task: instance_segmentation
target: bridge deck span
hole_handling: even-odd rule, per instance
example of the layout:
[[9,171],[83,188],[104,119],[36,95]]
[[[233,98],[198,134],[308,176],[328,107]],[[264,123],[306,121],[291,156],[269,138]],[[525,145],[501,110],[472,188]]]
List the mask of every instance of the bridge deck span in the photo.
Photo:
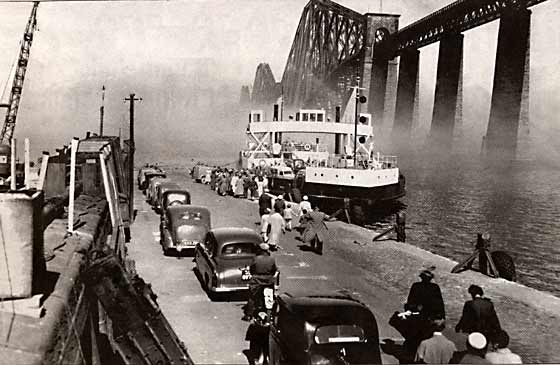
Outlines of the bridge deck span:
[[458,0],[415,22],[401,29],[392,36],[396,44],[396,50],[398,54],[408,49],[416,49],[439,41],[447,34],[461,33],[468,30],[500,18],[501,14],[509,9],[520,9],[530,7],[547,0]]

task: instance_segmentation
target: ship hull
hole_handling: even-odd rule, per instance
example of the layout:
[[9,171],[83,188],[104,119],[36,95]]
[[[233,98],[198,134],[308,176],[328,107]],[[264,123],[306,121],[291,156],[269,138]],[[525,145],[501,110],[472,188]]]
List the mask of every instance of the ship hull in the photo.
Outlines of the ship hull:
[[399,175],[399,183],[374,187],[358,187],[342,185],[312,183],[306,182],[304,186],[304,191],[306,195],[318,198],[343,199],[348,198],[352,201],[361,202],[365,203],[369,205],[376,203],[388,202],[402,198],[406,195],[405,188],[405,184],[404,175]]
[[286,194],[288,199],[298,202],[303,195],[307,195],[313,203],[313,200],[322,207],[320,201],[324,200],[333,203],[333,200],[344,201],[347,197],[352,205],[359,205],[365,207],[397,200],[405,196],[406,192],[405,187],[405,177],[401,174],[399,174],[397,183],[371,187],[347,186],[349,185],[317,183],[306,181],[301,183],[290,179],[272,178],[270,184],[271,192],[275,194]]

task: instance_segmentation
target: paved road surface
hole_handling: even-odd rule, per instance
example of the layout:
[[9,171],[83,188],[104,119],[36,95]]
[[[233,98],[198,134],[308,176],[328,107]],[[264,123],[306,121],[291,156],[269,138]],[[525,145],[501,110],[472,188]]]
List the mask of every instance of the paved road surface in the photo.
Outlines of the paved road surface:
[[[132,228],[133,241],[129,247],[130,256],[136,260],[137,271],[147,282],[151,283],[159,304],[178,335],[185,343],[192,358],[198,364],[248,364],[243,350],[248,349],[248,344],[244,339],[248,323],[241,321],[243,300],[212,302],[208,299],[193,271],[194,264],[191,257],[164,257],[159,242],[159,217],[145,201],[144,195],[138,192],[135,196],[135,207],[138,212]],[[283,238],[282,249],[273,254],[281,271],[280,291],[301,290],[329,291],[342,290],[349,292],[370,306],[377,317],[381,338],[399,338],[398,333],[386,324],[389,317],[395,310],[401,308],[405,298],[399,298],[396,303],[388,303],[388,299],[395,296],[384,289],[373,286],[365,280],[361,269],[332,255],[327,246],[323,257],[309,251],[296,238],[296,232],[288,232]],[[195,183],[185,174],[171,174],[170,178],[185,185],[191,193],[192,204],[203,205],[211,210],[213,227],[238,226],[259,229],[258,207],[255,202],[229,197],[221,197],[204,185]],[[398,363],[393,356],[383,355],[383,363]]]

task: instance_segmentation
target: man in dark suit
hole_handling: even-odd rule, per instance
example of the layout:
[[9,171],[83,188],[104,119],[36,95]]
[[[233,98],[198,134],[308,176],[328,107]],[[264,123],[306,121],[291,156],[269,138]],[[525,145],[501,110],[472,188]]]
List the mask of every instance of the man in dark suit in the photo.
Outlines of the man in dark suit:
[[416,352],[419,345],[422,341],[431,337],[433,333],[432,328],[443,324],[445,319],[445,313],[444,304],[440,288],[437,284],[430,282],[435,277],[432,271],[433,268],[421,271],[420,275],[421,281],[413,284],[410,290],[404,313],[395,312],[388,323],[397,329],[405,339],[404,346],[405,352],[413,356]]
[[257,295],[263,295],[261,290],[265,287],[274,285],[274,276],[277,270],[275,259],[270,255],[270,246],[265,243],[259,244],[260,252],[256,255],[252,264],[250,267],[251,278],[249,284],[249,296],[248,301],[244,309],[244,315],[242,320],[247,321],[251,320],[255,312],[258,301]]
[[419,274],[421,281],[413,284],[410,290],[405,309],[410,310],[413,312],[418,311],[423,318],[431,320],[441,320],[445,319],[445,313],[444,304],[440,288],[436,283],[431,282],[434,277],[432,270],[424,270]]
[[456,332],[463,332],[467,333],[478,332],[482,333],[487,338],[494,338],[494,335],[498,332],[502,330],[496,313],[493,304],[490,299],[483,297],[483,292],[482,288],[476,285],[471,285],[468,290],[472,298],[464,304],[462,316],[455,328]]
[[259,213],[261,217],[265,214],[268,214],[272,209],[272,199],[268,193],[268,189],[264,188],[264,192],[259,198]]

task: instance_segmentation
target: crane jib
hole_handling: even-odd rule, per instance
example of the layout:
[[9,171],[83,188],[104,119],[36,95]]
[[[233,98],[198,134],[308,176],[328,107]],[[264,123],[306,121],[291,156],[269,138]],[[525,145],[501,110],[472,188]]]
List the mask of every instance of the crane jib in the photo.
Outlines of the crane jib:
[[21,42],[18,59],[16,65],[16,69],[13,75],[12,86],[8,103],[1,105],[7,107],[7,110],[4,124],[0,136],[0,142],[9,144],[13,136],[19,104],[21,97],[22,90],[30,54],[30,50],[33,38],[33,34],[37,24],[36,19],[37,9],[40,2],[34,2],[30,17],[27,23],[23,38]]

